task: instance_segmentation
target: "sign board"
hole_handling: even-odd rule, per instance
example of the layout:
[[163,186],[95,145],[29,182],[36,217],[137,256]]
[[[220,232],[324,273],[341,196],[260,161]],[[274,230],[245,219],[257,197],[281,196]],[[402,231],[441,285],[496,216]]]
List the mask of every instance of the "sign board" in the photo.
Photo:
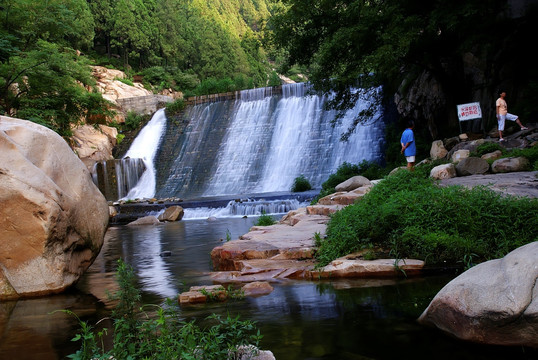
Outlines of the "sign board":
[[479,118],[482,118],[482,114],[479,102],[475,102],[473,103],[472,103],[457,105],[458,117],[460,122],[465,121],[471,120]]

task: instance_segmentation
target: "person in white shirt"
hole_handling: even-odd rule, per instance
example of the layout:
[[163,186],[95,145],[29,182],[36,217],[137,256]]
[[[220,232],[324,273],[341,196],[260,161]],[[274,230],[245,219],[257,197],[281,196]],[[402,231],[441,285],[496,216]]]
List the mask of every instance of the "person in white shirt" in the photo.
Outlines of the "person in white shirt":
[[502,134],[503,130],[504,132],[505,120],[514,121],[520,126],[521,130],[527,130],[528,128],[522,125],[521,121],[520,121],[518,116],[508,113],[507,108],[507,104],[505,100],[506,95],[506,91],[501,91],[499,95],[500,96],[496,101],[496,115],[498,123],[499,141],[504,141]]

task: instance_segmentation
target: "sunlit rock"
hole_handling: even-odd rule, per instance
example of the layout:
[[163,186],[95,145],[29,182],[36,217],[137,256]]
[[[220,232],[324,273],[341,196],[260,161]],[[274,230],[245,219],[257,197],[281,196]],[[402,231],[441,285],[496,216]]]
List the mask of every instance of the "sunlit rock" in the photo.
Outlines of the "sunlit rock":
[[89,171],[61,137],[51,130],[32,122],[0,116],[0,290],[0,299],[35,296],[61,292],[76,282],[96,257],[102,245],[109,218],[109,210],[106,200],[92,182]]
[[475,266],[447,284],[435,297],[420,317],[419,322],[434,326],[459,338],[481,343],[502,345],[538,347],[538,242],[534,242],[513,251],[503,258],[489,261]]

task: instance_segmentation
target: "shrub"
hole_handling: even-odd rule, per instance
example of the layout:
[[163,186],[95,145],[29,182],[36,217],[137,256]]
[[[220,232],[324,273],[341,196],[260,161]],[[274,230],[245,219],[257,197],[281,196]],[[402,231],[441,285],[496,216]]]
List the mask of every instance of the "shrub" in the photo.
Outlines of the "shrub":
[[133,130],[139,128],[144,119],[144,116],[139,114],[133,111],[129,111],[126,116],[124,125],[122,126],[128,130]]
[[177,99],[174,101],[166,104],[165,113],[167,117],[170,117],[177,114],[186,107],[183,99]]
[[480,157],[485,154],[491,153],[495,151],[500,150],[502,153],[505,149],[497,143],[493,142],[486,142],[484,143],[479,145],[475,151],[473,152],[472,156]]
[[265,211],[262,211],[262,213],[255,224],[255,226],[269,226],[275,224],[276,222],[272,216],[266,214]]
[[359,203],[347,207],[332,216],[327,228],[327,238],[321,241],[317,256],[321,266],[337,258],[371,245],[392,251],[393,255],[401,258],[410,257],[422,259],[432,264],[461,262],[472,257],[480,261],[501,257],[520,246],[538,239],[534,229],[538,228],[538,217],[532,215],[538,212],[538,199],[519,198],[501,195],[483,187],[478,187],[471,190],[457,186],[442,188],[437,186],[430,180],[419,174],[406,171],[400,171],[384,180],[373,188]]
[[528,159],[530,163],[530,168],[532,168],[528,170],[538,170],[538,146],[534,146],[534,147],[522,149],[514,149],[509,152],[506,156],[515,157],[524,157]]
[[312,189],[312,187],[308,180],[303,176],[305,175],[299,175],[301,176],[295,178],[291,190],[293,192],[302,192],[307,191]]
[[121,82],[125,84],[130,86],[134,86],[134,84],[132,80],[125,78],[114,78],[116,79],[113,79]]

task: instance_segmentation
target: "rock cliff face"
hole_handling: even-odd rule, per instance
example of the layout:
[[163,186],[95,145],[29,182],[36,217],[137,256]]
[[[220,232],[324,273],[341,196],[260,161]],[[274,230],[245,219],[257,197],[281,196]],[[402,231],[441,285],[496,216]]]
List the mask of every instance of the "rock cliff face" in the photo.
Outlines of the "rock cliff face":
[[91,169],[95,162],[104,161],[113,159],[112,151],[117,142],[116,138],[118,134],[117,128],[115,128],[103,125],[99,125],[97,128],[90,125],[82,125],[73,129],[73,135],[71,139],[72,143],[72,147],[75,152],[87,167]]
[[94,260],[100,250],[108,223],[108,207],[106,201],[91,180],[89,172],[61,137],[51,130],[31,122],[0,116],[0,300],[49,294],[63,291],[77,280]]

